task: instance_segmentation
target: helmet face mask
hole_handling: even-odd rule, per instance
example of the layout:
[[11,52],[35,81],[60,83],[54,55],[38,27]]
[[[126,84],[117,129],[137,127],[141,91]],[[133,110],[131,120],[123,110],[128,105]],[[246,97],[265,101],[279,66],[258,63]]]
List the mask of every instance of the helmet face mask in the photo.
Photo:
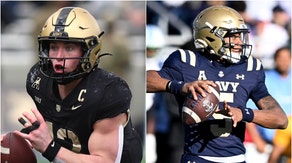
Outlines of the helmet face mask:
[[[85,75],[88,71],[83,71],[86,69],[82,69],[81,65],[90,65],[89,59],[88,55],[84,55],[85,51],[84,48],[81,48],[81,56],[73,57],[68,57],[66,56],[62,57],[58,57],[54,55],[50,51],[50,47],[48,47],[51,41],[44,41],[42,44],[46,47],[40,52],[39,59],[40,57],[41,72],[47,77],[51,78],[55,80],[60,84],[66,84]],[[71,43],[78,44],[77,42],[73,42]],[[53,44],[58,44],[53,42],[52,40]],[[68,66],[69,63],[69,68]]]
[[[60,9],[54,13],[48,18],[41,31],[38,37],[39,46],[39,50],[40,68],[42,73],[46,76],[50,78],[54,79],[60,84],[66,84],[72,81],[80,78],[89,73],[93,68],[97,66],[100,58],[101,38],[103,32],[100,31],[100,28],[94,17],[87,11],[81,8],[75,7],[65,7]],[[82,57],[76,58],[63,58],[63,66],[65,68],[66,60],[73,59],[79,59],[79,64],[75,70],[71,72],[56,73],[55,74],[51,59],[56,59],[49,56],[49,43],[55,41],[63,41],[68,42],[77,43],[81,44],[83,53]]]
[[[228,7],[224,6],[214,6],[206,9],[201,12],[196,18],[193,23],[193,27],[194,41],[196,49],[200,51],[207,51],[211,55],[216,55],[231,63],[235,63],[239,62],[242,58],[249,57],[251,53],[252,45],[250,45],[248,41],[249,41],[248,36],[249,31],[242,18],[236,11]],[[239,34],[240,36],[241,44],[236,43],[232,42],[234,36]],[[233,49],[235,45],[240,46],[241,52],[234,53]]]
[[231,63],[237,63],[241,60],[250,56],[251,52],[252,46],[248,44],[249,40],[249,35],[248,30],[237,30],[233,33],[234,32],[227,32],[225,36],[224,35],[225,41],[224,39],[223,45],[219,52],[219,54],[221,54],[223,59],[224,59]]

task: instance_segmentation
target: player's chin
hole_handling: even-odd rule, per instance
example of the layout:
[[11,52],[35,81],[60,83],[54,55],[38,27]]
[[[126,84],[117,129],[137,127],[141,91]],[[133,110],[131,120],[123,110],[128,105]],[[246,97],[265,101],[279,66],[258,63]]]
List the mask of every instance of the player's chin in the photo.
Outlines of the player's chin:
[[240,56],[241,55],[241,51],[235,50],[237,51],[231,51],[232,56],[233,55],[237,55]]
[[54,69],[54,73],[60,75],[62,75],[64,72],[65,71],[55,70]]

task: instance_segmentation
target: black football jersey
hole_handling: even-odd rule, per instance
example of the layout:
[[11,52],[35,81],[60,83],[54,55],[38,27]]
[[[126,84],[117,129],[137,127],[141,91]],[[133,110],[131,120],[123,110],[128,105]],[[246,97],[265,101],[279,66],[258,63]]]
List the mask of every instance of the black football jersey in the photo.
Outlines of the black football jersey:
[[[130,103],[132,95],[130,90],[126,82],[120,78],[102,69],[96,68],[81,81],[63,101],[59,96],[56,83],[51,79],[44,76],[40,71],[39,65],[37,64],[32,67],[27,76],[26,88],[28,93],[32,98],[41,114],[42,114],[48,125],[52,131],[53,136],[55,140],[64,147],[75,152],[80,153],[88,154],[88,140],[93,130],[93,124],[97,121],[105,118],[109,118],[128,111],[130,107]],[[128,124],[124,129],[124,149],[128,149],[131,148],[126,146],[131,143],[127,142],[137,138],[137,134],[135,133],[130,120]],[[140,152],[140,147],[136,145],[135,150]]]

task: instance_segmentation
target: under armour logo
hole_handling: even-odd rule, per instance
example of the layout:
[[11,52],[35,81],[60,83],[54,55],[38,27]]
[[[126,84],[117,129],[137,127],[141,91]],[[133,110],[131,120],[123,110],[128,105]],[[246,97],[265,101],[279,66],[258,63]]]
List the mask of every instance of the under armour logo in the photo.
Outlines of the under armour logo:
[[248,114],[249,116],[250,113],[248,109],[245,109],[246,114]]
[[236,79],[239,79],[244,80],[245,76],[244,74],[239,75],[241,74],[236,74]]
[[41,79],[40,77],[36,77],[38,78],[32,83],[31,87],[36,89],[39,90],[39,87]]

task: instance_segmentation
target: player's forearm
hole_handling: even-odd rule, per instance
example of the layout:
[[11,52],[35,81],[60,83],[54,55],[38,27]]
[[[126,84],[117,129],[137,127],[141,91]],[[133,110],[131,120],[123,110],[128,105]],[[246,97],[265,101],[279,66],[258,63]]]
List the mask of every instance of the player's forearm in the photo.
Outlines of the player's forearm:
[[260,109],[261,107],[261,110],[254,110],[254,117],[253,122],[260,125],[264,127],[271,128],[277,128],[282,129],[286,128],[288,124],[288,120],[286,115],[279,104],[274,99],[272,96],[268,96],[258,101],[260,102],[257,103],[257,104]]
[[277,113],[277,111],[273,110],[254,110],[254,118],[253,122],[259,125],[267,128],[278,129],[285,129],[287,126],[287,117],[283,116],[284,114]]
[[75,163],[111,163],[115,161],[116,160],[111,160],[108,158],[103,157],[95,155],[83,154],[78,154],[71,151],[63,147],[62,146],[58,153],[55,159],[54,158],[54,163],[68,163],[66,162]]
[[161,76],[156,72],[158,71],[150,70],[148,71],[147,72],[147,93],[151,93],[156,92],[166,91],[166,86],[169,80],[159,77]]

